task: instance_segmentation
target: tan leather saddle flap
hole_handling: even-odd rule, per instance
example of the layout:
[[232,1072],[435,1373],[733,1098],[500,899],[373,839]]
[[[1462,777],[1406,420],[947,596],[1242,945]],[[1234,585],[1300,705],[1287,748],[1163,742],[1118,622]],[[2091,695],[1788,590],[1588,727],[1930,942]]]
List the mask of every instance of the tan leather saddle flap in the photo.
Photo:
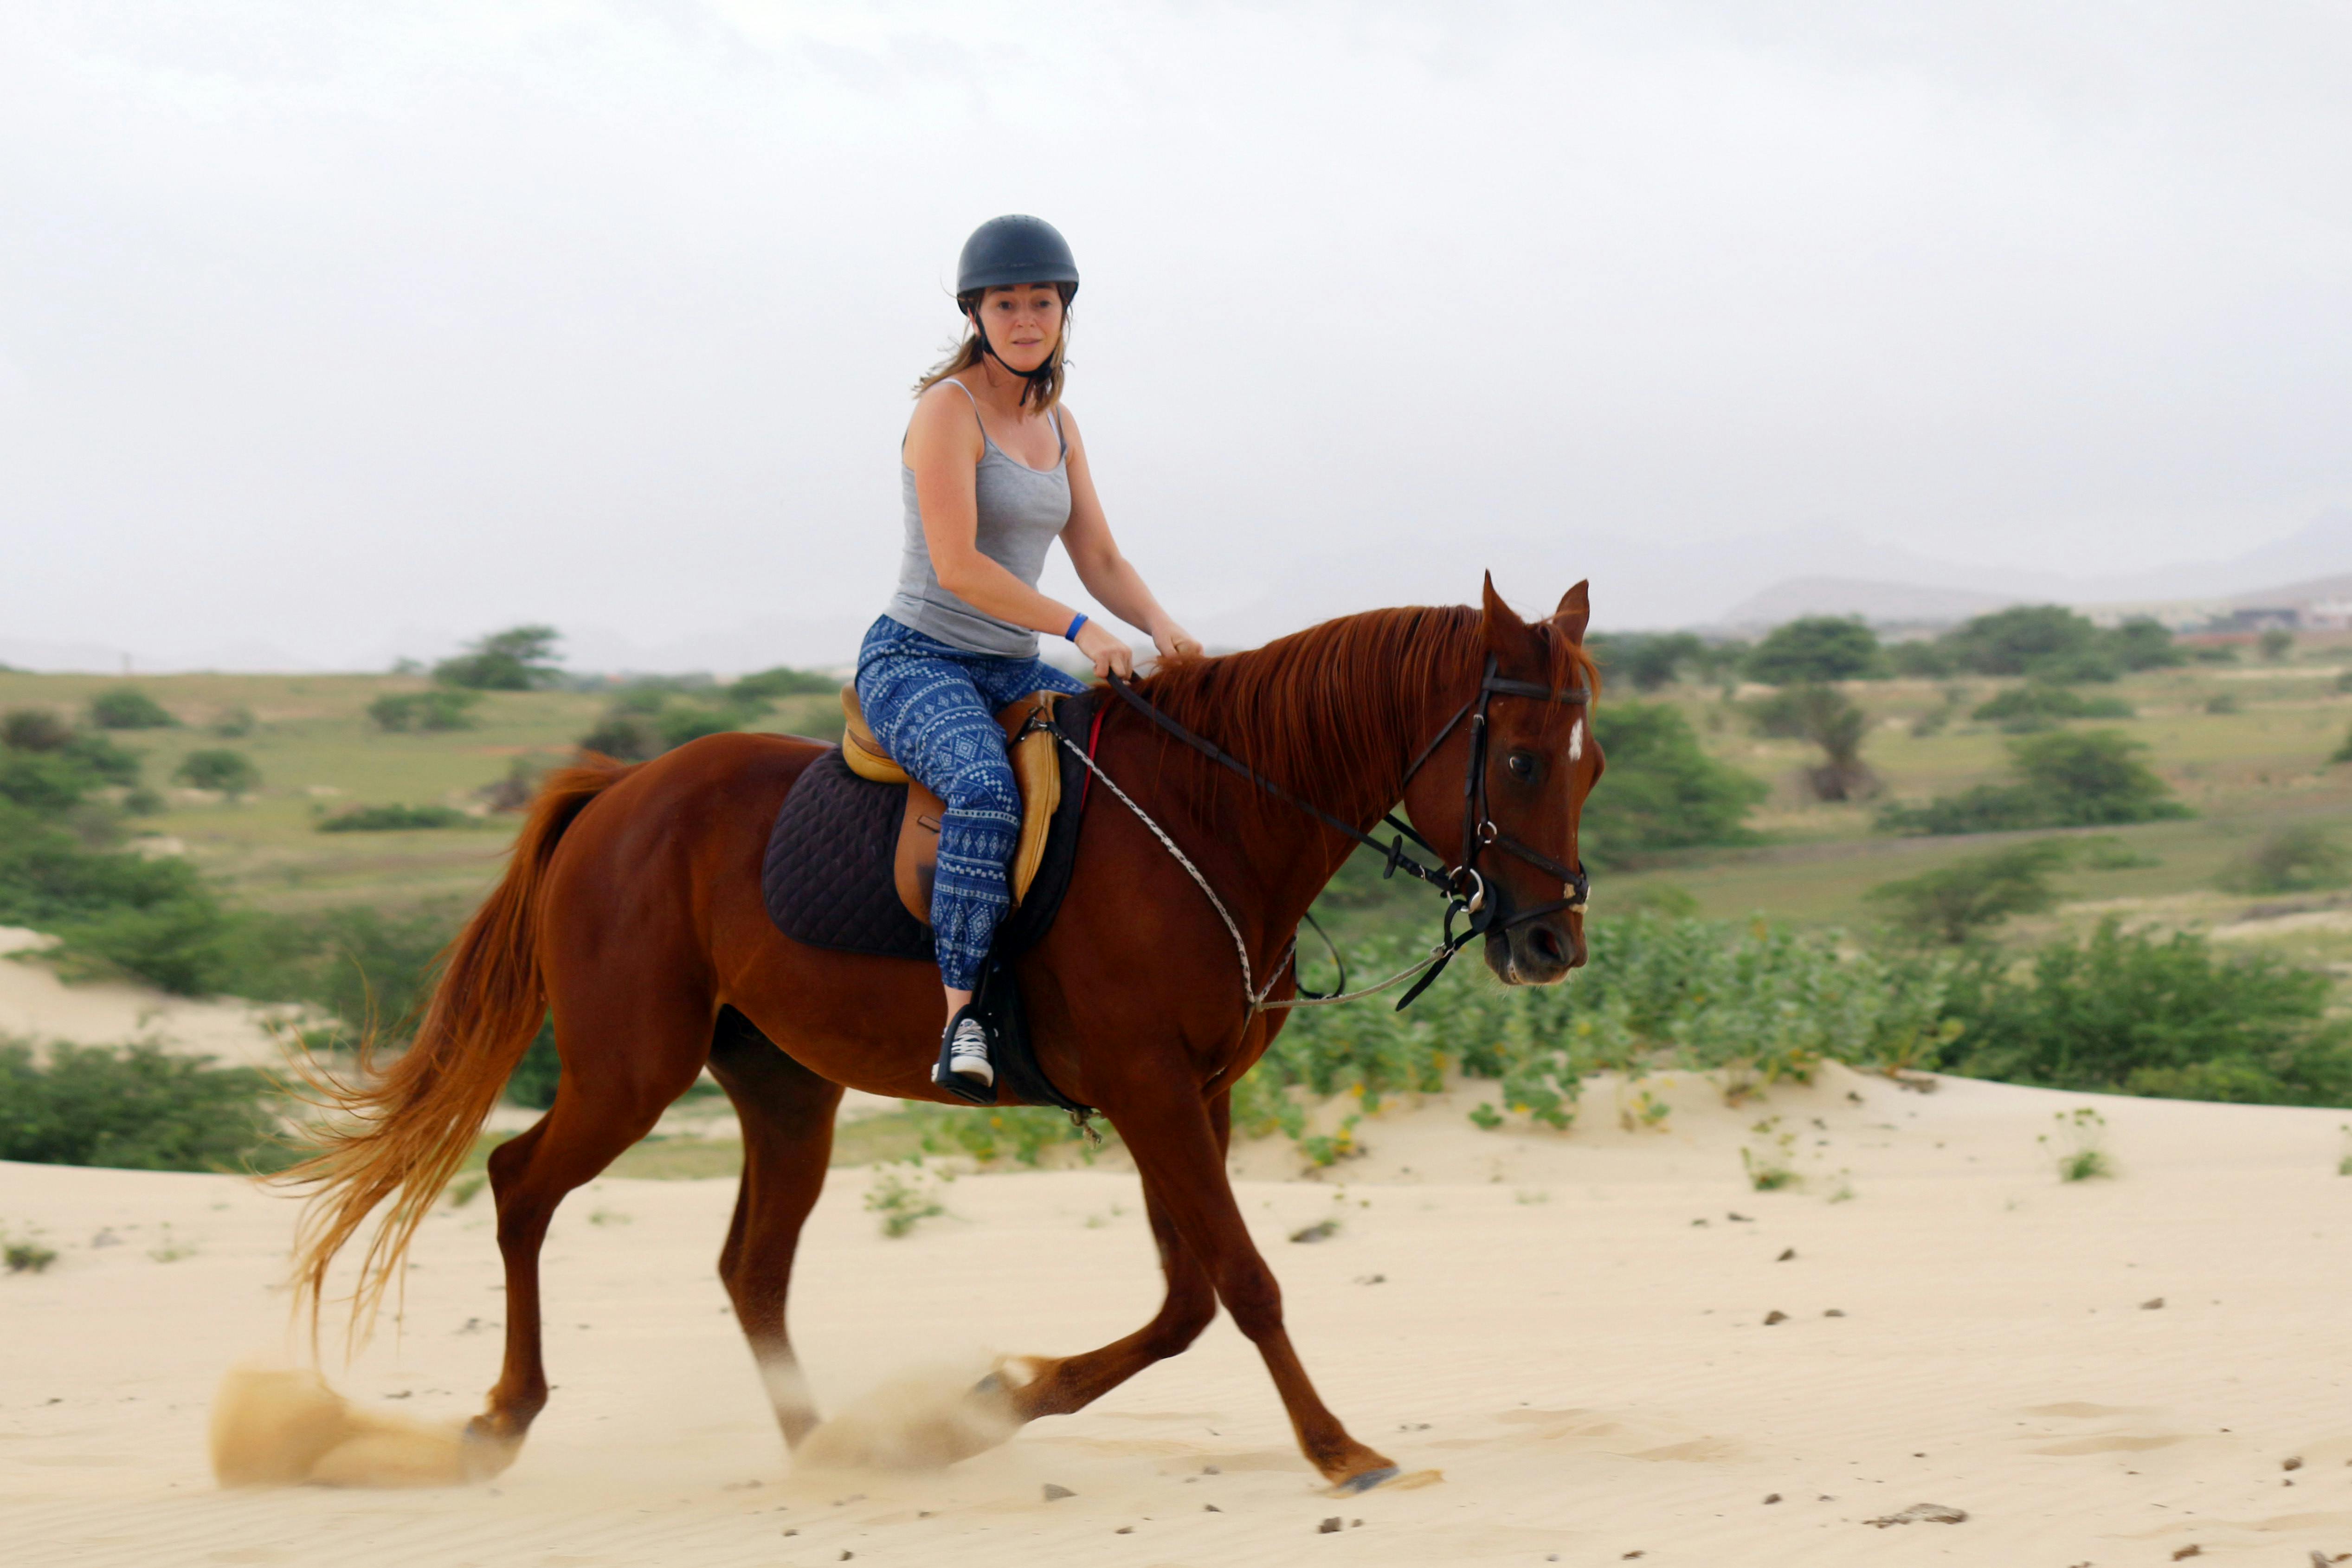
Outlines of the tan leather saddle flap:
[[[845,721],[843,747],[845,760],[857,775],[880,783],[907,783],[908,797],[893,854],[894,882],[902,903],[916,920],[928,926],[944,804],[930,790],[910,777],[887,752],[866,724],[853,687],[844,686],[842,699]],[[1018,843],[1008,870],[1012,900],[1016,908],[1030,887],[1042,862],[1048,830],[1060,801],[1060,764],[1055,740],[1042,730],[1021,738],[1020,732],[1034,710],[1049,721],[1061,693],[1041,689],[1007,705],[995,715],[1006,735],[1011,761],[1024,804]]]

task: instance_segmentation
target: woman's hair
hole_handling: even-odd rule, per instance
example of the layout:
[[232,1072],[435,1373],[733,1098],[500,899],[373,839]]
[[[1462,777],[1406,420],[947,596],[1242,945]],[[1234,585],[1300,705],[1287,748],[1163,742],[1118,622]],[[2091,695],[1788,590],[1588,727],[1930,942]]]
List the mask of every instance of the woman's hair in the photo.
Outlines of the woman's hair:
[[[981,363],[985,353],[975,320],[986,290],[971,290],[955,297],[965,320],[965,333],[956,348],[915,384],[914,395],[919,397],[941,381]],[[1057,340],[1041,374],[1030,377],[1022,400],[1042,413],[1056,405],[1065,383],[1066,350],[1070,332],[1070,303],[1076,287],[1067,282],[1056,284],[1064,311]]]

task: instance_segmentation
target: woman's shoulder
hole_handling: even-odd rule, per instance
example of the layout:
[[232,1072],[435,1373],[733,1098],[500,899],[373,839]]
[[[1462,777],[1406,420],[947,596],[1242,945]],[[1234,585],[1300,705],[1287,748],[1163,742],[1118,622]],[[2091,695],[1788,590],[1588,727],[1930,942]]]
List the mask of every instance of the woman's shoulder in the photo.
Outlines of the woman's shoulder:
[[919,396],[908,427],[910,437],[952,440],[959,436],[967,437],[976,448],[983,440],[976,406],[967,389],[950,376],[933,384]]

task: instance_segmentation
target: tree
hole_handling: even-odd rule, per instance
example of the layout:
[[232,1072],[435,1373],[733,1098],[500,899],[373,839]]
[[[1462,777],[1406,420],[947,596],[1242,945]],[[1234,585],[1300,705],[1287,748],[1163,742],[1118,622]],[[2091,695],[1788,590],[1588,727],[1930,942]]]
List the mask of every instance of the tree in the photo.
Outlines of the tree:
[[2011,743],[2011,758],[2026,790],[2045,803],[2056,826],[2106,826],[2190,816],[2189,809],[2173,798],[2168,785],[2137,758],[2148,748],[2115,730],[2060,731],[2029,737]]
[[2079,718],[2135,718],[2135,710],[2126,702],[2113,697],[2086,698],[2071,688],[2039,680],[2030,680],[2021,685],[2008,688],[1976,708],[1970,717],[1979,721],[1994,722],[2013,732],[2026,732],[2052,728],[2060,721]]
[[559,677],[558,660],[554,648],[562,635],[551,626],[536,625],[514,627],[475,640],[464,654],[436,665],[433,679],[442,685],[478,690],[525,690],[541,689],[552,684]]
[[1915,638],[1890,644],[1886,650],[1891,668],[1899,676],[1941,679],[1956,672],[1958,666],[1948,647],[1938,639]]
[[2108,641],[2123,668],[2135,671],[2179,666],[2189,661],[2187,652],[2176,646],[2170,630],[2152,619],[2137,617],[2125,622],[2110,634]]
[[1800,723],[1804,738],[1822,750],[1824,762],[1805,771],[1805,782],[1816,799],[1825,802],[1843,802],[1861,799],[1879,792],[1878,780],[1859,755],[1868,727],[1867,714],[1836,688],[1815,686],[1794,689],[1801,693]]
[[1706,653],[1706,644],[1689,633],[1632,633],[1592,638],[1592,650],[1608,677],[1622,677],[1638,691],[1652,692],[1673,683],[1685,668],[1701,664]]
[[1875,675],[1882,668],[1882,651],[1875,634],[1858,618],[1809,616],[1775,627],[1748,655],[1746,672],[1752,679],[1773,686],[1804,683],[1821,684]]
[[2055,906],[2058,896],[2048,879],[2071,859],[2073,847],[2061,839],[2041,839],[1957,861],[1912,878],[1881,884],[1864,894],[1867,900],[1885,907],[1891,922],[1920,940],[1958,946],[2015,914],[2041,912]]
[[258,769],[244,753],[229,748],[204,748],[187,752],[173,775],[175,780],[191,787],[218,791],[234,799],[257,788],[262,779]]
[[2255,893],[2285,893],[2340,887],[2352,880],[2352,854],[2317,825],[2303,825],[2275,832],[2246,856],[2226,868],[2218,881],[2231,890]]
[[740,677],[726,689],[729,699],[743,704],[763,704],[787,696],[824,695],[836,691],[842,683],[833,676],[781,666]]
[[123,730],[174,727],[177,721],[172,714],[144,691],[135,687],[125,686],[109,689],[93,698],[89,706],[90,721],[102,729]]
[[1752,840],[1745,815],[1770,793],[1768,784],[1706,754],[1682,712],[1667,703],[1617,702],[1595,707],[1591,718],[1593,735],[1607,757],[1607,777],[1586,801],[1580,823],[1580,847],[1597,865],[1621,865],[1644,852],[1705,845],[1736,845]]
[[2284,627],[2273,626],[2265,629],[2259,635],[2258,645],[2261,657],[2266,662],[2279,662],[2284,659],[2293,648],[2295,640],[2294,631]]
[[2017,606],[1971,619],[1945,638],[1955,661],[1964,669],[1985,675],[2034,675],[2049,681],[2113,680],[2120,666],[2117,658],[2104,643],[2098,628],[2086,618],[2061,605]]

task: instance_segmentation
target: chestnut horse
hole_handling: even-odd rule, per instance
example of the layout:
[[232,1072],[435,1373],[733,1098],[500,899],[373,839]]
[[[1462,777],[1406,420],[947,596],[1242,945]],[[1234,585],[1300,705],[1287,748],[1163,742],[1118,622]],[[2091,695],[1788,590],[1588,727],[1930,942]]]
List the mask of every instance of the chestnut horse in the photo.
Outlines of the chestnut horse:
[[[760,870],[771,823],[797,776],[824,748],[793,737],[736,733],[704,738],[635,767],[595,758],[553,775],[531,808],[502,880],[453,945],[409,1050],[340,1096],[351,1117],[292,1177],[315,1186],[298,1247],[297,1280],[315,1316],[331,1261],[380,1205],[391,1205],[366,1251],[353,1315],[362,1324],[400,1271],[404,1251],[551,1008],[562,1069],[552,1109],[488,1159],[508,1295],[503,1371],[467,1432],[480,1475],[504,1467],[547,1400],[537,1257],[556,1205],[646,1133],[708,1065],[738,1110],[746,1161],[719,1269],[790,1447],[818,1424],[785,1331],[785,1300],[799,1233],[823,1186],[842,1088],[959,1105],[929,1081],[940,1026],[936,970],[917,962],[809,948],[781,934],[762,906]],[[1030,1360],[1027,1382],[989,1378],[972,1392],[1003,1425],[1076,1410],[1196,1339],[1222,1303],[1263,1355],[1306,1457],[1335,1486],[1364,1487],[1395,1473],[1389,1459],[1353,1438],[1318,1396],[1286,1332],[1277,1282],[1252,1242],[1228,1182],[1229,1092],[1287,1016],[1247,1005],[1232,935],[1185,871],[1131,811],[1098,789],[1082,820],[1075,875],[1052,931],[1016,964],[1039,1063],[1062,1091],[1105,1112],[1134,1158],[1165,1275],[1164,1302],[1139,1331],[1087,1353]],[[1559,869],[1578,867],[1578,813],[1602,762],[1583,724],[1597,673],[1581,646],[1589,615],[1585,584],[1530,626],[1487,583],[1483,608],[1395,608],[1339,618],[1248,652],[1172,663],[1136,685],[1150,702],[1332,817],[1370,827],[1400,801],[1426,842],[1455,866],[1476,859],[1463,804],[1481,783],[1480,841],[1506,846],[1476,876],[1503,911],[1484,931],[1486,965],[1509,984],[1555,984],[1584,960],[1580,898],[1562,900]],[[1105,692],[1097,762],[1184,849],[1232,911],[1256,974],[1267,974],[1354,842],[1193,752]]]

